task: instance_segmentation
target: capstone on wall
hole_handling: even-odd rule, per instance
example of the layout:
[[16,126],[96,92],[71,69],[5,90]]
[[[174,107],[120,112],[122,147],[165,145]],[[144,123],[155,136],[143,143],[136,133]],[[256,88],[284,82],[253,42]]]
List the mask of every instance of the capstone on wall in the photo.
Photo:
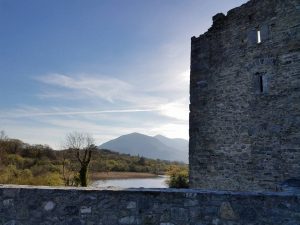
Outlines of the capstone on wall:
[[190,103],[190,151],[189,155],[190,169],[190,184],[192,188],[204,188],[222,190],[279,190],[282,183],[297,182],[300,177],[300,12],[300,0],[251,0],[240,7],[230,10],[227,15],[219,14],[213,17],[213,25],[206,33],[197,37],[192,37],[191,44]]
[[218,192],[195,190],[176,190],[166,189],[148,190],[144,189],[134,190],[97,190],[78,188],[72,189],[11,186],[0,187],[0,225],[230,225],[251,225],[255,224],[272,225],[299,225],[300,217],[300,195],[289,193],[244,193]]

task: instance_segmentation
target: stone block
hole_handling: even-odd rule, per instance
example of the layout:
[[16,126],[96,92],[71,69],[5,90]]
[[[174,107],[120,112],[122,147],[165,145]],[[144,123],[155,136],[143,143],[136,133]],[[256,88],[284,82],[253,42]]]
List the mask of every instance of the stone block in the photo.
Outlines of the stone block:
[[43,204],[45,205],[43,206],[45,211],[52,211],[55,207],[56,204],[52,201],[49,201]]

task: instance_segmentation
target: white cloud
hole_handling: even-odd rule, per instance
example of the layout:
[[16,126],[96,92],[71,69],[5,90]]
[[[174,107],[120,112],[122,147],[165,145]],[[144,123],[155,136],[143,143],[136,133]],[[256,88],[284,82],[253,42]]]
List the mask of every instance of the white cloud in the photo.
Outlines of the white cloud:
[[188,103],[187,103],[186,99],[180,99],[180,100],[168,103],[168,104],[161,105],[160,110],[161,113],[166,116],[180,120],[184,121],[188,121],[189,115],[189,110],[187,107]]
[[[72,76],[68,75],[54,73],[49,75],[36,77],[37,80],[43,83],[61,88],[65,88],[64,93],[67,94],[67,90],[77,91],[79,95],[73,95],[74,99],[81,95],[89,97],[95,97],[103,99],[107,101],[112,102],[115,100],[124,100],[124,96],[129,97],[128,95],[133,88],[130,84],[119,79],[102,76],[98,76],[84,75],[84,74]],[[48,92],[48,97],[61,97],[64,95],[59,95],[55,89],[55,93]],[[47,97],[46,92],[41,96]]]
[[67,116],[86,115],[97,114],[118,113],[129,113],[142,112],[146,112],[159,111],[159,109],[157,108],[143,108],[145,109],[139,108],[141,109],[117,109],[105,110],[85,111],[60,111],[62,110],[56,111],[36,111],[38,110],[33,111],[29,111],[19,110],[16,112],[7,112],[0,115],[0,118],[21,118],[26,117],[47,116]]
[[118,108],[121,104],[125,104],[127,107],[140,108],[152,108],[158,104],[167,102],[167,98],[162,95],[153,95],[153,91],[148,87],[152,87],[151,83],[136,79],[137,82],[126,82],[119,79],[98,75],[89,75],[85,74],[77,75],[65,75],[56,73],[37,77],[35,79],[42,83],[47,85],[39,95],[39,97],[46,98],[56,98],[62,100],[67,100],[71,99],[77,101],[85,102],[82,100],[85,100],[99,104],[99,100],[106,101],[106,103],[115,104]]
[[151,129],[151,133],[154,134],[160,134],[166,136],[170,138],[183,138],[188,140],[189,138],[189,129],[188,124],[184,123],[165,123],[155,128]]
[[176,99],[179,95],[181,98],[186,97],[189,95],[189,72],[190,71],[186,70],[181,72],[176,72],[168,74],[162,77],[160,82],[158,85],[150,87],[149,91],[155,92],[159,92],[165,95],[174,96],[175,96]]
[[[187,120],[188,108],[188,93],[189,75],[187,71],[164,75],[158,80],[153,79],[152,83],[144,78],[135,80],[130,83],[117,79],[100,76],[82,75],[72,75],[52,74],[45,76],[41,76],[36,78],[41,82],[55,88],[51,91],[47,90],[47,95],[44,91],[43,96],[63,98],[66,94],[68,99],[71,96],[84,104],[83,98],[91,99],[95,99],[95,103],[99,99],[106,100],[112,104],[109,109],[106,109],[107,105],[100,107],[104,110],[83,111],[79,110],[78,112],[44,112],[38,113],[35,115],[76,114],[91,114],[104,113],[123,112],[146,111],[160,111],[164,116],[168,116],[182,120]],[[121,102],[126,103],[124,107],[120,108]],[[63,88],[63,90],[57,89],[58,87]],[[68,93],[69,89],[73,93]]]

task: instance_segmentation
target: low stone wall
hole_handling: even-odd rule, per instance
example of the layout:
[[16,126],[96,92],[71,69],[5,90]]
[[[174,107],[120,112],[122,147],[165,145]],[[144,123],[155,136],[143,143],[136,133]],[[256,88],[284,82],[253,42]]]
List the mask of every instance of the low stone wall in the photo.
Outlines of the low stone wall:
[[263,193],[219,192],[196,190],[154,189],[99,190],[93,189],[69,188],[32,187],[24,186],[0,186],[0,225],[79,225],[83,224],[92,225],[125,225],[129,224],[162,225],[260,225],[300,225],[300,194],[282,193]]

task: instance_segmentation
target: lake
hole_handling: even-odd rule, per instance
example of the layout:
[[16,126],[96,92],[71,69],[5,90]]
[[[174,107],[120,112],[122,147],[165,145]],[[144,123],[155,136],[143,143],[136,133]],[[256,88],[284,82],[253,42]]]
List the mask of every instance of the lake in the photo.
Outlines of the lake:
[[169,176],[159,176],[155,178],[135,178],[121,179],[101,180],[93,182],[91,186],[93,187],[102,188],[116,187],[117,188],[141,188],[139,187],[146,188],[168,188],[166,181],[168,177]]

